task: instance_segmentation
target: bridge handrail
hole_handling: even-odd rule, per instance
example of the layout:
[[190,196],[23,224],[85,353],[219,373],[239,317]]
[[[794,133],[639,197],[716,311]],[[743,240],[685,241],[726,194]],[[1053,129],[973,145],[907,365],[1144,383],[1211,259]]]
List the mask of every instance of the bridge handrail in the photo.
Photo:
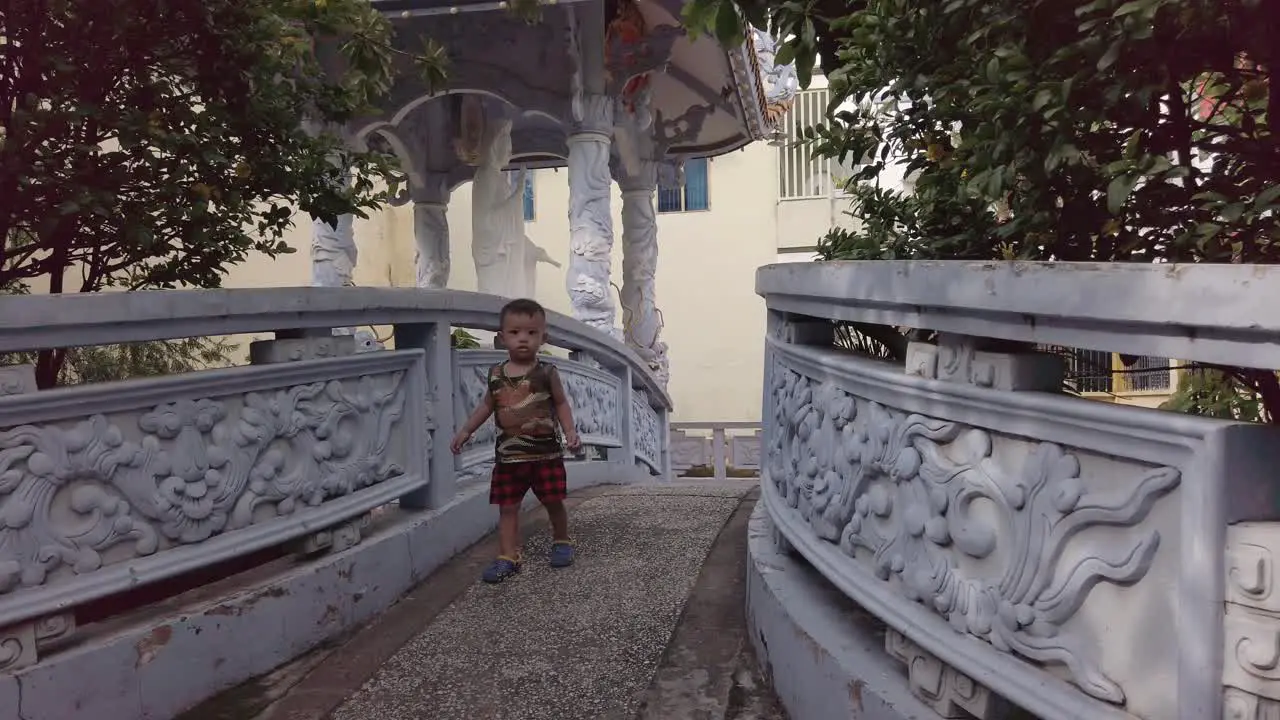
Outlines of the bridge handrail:
[[[453,325],[496,331],[498,314],[506,298],[466,291],[359,287],[331,288],[307,287],[281,287],[256,289],[185,290],[79,294],[11,296],[0,298],[0,353],[49,348],[109,344],[192,337],[361,326],[425,323],[443,316]],[[588,353],[603,362],[623,361],[643,383],[648,396],[663,407],[671,408],[670,398],[645,362],[622,342],[561,313],[548,311],[548,333],[554,345]]]
[[[757,290],[768,306],[763,412],[762,499],[778,543],[803,555],[829,582],[888,626],[885,652],[908,666],[912,691],[941,712],[963,708],[982,718],[1007,702],[1048,720],[1100,719],[1191,720],[1249,715],[1280,698],[1280,683],[1259,651],[1279,636],[1280,503],[1275,502],[1274,468],[1280,465],[1280,427],[1128,406],[1067,395],[1062,357],[1035,349],[1045,344],[1275,370],[1280,367],[1280,267],[946,262],[850,262],[772,265],[758,269]],[[911,329],[939,331],[935,341],[913,333],[890,361],[853,353],[832,320],[859,323],[873,333]]]
[[[286,547],[305,556],[358,544],[379,507],[395,502],[402,510],[442,509],[459,496],[459,474],[494,447],[473,443],[460,459],[448,451],[452,436],[478,401],[476,373],[501,359],[503,352],[452,348],[452,327],[496,329],[504,298],[464,292],[342,288],[275,288],[263,290],[174,291],[0,298],[0,352],[272,331],[276,337],[250,346],[250,364],[156,377],[38,390],[29,382],[11,382],[31,367],[0,367],[0,648],[0,673],[36,663],[40,655],[75,633],[77,608],[163,581],[181,583],[189,573]],[[611,477],[670,476],[667,433],[670,398],[636,354],[615,339],[574,320],[549,311],[549,340],[575,354],[549,359],[561,368],[582,441],[604,453]],[[333,335],[333,328],[393,325],[396,349],[358,352],[351,336]]]
[[757,270],[756,289],[774,310],[806,316],[890,326],[927,329],[973,336],[1268,369],[1280,368],[1280,288],[1280,265],[1160,264],[1116,263],[923,261],[850,261],[767,265]]

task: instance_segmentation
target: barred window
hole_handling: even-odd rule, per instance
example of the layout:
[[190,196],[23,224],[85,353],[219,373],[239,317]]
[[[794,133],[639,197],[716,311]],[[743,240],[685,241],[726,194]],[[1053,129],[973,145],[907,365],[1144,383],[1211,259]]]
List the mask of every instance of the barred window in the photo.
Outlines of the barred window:
[[658,195],[658,212],[663,213],[707,210],[709,206],[709,161],[705,158],[690,158],[684,162],[684,183],[678,187],[660,188]]

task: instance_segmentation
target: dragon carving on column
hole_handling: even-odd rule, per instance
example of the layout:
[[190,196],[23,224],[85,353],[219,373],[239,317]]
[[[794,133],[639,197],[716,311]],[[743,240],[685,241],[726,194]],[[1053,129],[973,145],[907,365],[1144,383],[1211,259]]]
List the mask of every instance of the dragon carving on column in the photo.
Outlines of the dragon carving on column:
[[799,81],[793,64],[775,65],[776,43],[770,34],[762,30],[752,28],[752,36],[761,84],[764,88],[765,102],[764,116],[769,126],[776,127],[790,109],[799,90]]

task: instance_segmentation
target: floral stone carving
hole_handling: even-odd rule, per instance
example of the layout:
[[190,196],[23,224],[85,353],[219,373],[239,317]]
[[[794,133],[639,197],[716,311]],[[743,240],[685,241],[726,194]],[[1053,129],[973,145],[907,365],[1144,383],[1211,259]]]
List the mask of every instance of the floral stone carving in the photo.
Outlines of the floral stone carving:
[[[1126,486],[1128,494],[1115,502],[1087,492],[1076,456],[1051,443],[1037,443],[1020,462],[995,451],[992,433],[965,425],[901,411],[851,395],[831,384],[814,381],[791,370],[775,359],[769,368],[769,422],[766,435],[769,474],[778,491],[822,539],[838,544],[843,552],[870,565],[876,576],[906,596],[947,619],[953,628],[1032,661],[1065,665],[1073,681],[1091,697],[1122,704],[1125,692],[1060,628],[1085,602],[1097,583],[1133,584],[1145,576],[1160,543],[1158,531],[1133,532],[1131,541],[1114,543],[1070,563],[1062,560],[1073,538],[1101,526],[1137,526],[1158,500],[1179,485],[1180,473],[1172,467],[1154,467]],[[965,557],[999,565],[998,573],[977,577],[963,571]],[[972,512],[975,505],[987,505],[982,513]]]
[[635,454],[650,464],[655,470],[659,469],[660,447],[659,431],[660,425],[658,415],[650,405],[642,392],[636,391],[632,398],[632,429]]
[[[488,378],[489,364],[458,366],[457,392],[464,401],[465,410],[457,416],[457,422],[460,427],[472,411],[482,403],[488,392]],[[492,453],[496,437],[496,427],[491,417],[479,428],[474,433],[464,448],[464,455],[474,451],[488,449]]]
[[404,470],[389,460],[391,440],[405,407],[405,372],[317,382],[229,397],[178,400],[129,417],[96,415],[74,424],[24,425],[0,431],[0,596],[25,588],[36,587],[183,544],[199,543],[213,536],[286,515],[403,474]]
[[616,441],[620,436],[618,386],[614,383],[560,366],[562,381],[571,405],[577,430],[584,442],[606,440]]

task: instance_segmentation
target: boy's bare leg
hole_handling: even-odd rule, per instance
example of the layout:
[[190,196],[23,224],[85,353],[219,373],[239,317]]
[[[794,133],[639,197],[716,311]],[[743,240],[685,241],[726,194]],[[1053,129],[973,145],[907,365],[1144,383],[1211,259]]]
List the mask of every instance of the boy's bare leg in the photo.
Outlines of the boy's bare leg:
[[544,503],[552,529],[553,537],[553,541],[569,541],[567,510],[562,500]]
[[520,540],[519,517],[521,508],[519,504],[507,506],[500,506],[499,531],[500,555],[510,558],[519,558]]

